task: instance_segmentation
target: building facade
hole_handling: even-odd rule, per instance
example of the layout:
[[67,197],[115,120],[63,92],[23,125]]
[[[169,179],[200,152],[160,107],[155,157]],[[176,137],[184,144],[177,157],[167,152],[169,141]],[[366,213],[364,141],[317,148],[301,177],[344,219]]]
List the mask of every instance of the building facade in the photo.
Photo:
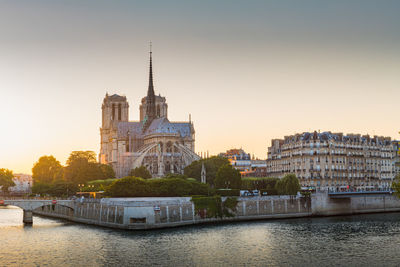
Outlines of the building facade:
[[32,175],[26,174],[14,174],[13,182],[15,183],[15,186],[9,188],[10,193],[29,193],[31,192],[31,188],[33,184],[33,182]]
[[222,157],[227,158],[232,166],[234,168],[240,171],[242,177],[266,177],[266,161],[258,159],[251,158],[250,154],[245,152],[243,149],[230,149],[224,153],[220,153],[219,156]]
[[306,187],[313,187],[320,189],[340,190],[345,188],[349,188],[362,190],[371,189],[386,188],[390,187],[392,182],[398,171],[396,164],[398,157],[396,145],[398,142],[392,141],[390,137],[386,137],[376,136],[372,137],[368,135],[335,133],[327,132],[320,133],[316,132],[307,132],[284,137],[284,139],[273,139],[271,145],[268,149],[267,168],[267,176],[280,178],[290,173],[294,174],[299,178],[301,186]]
[[139,109],[140,121],[129,121],[129,105],[126,97],[115,94],[111,95],[106,94],[102,107],[102,126],[100,130],[101,144],[99,159],[100,163],[111,165],[114,169],[117,177],[123,177],[129,175],[130,170],[140,166],[144,166],[149,170],[153,177],[161,177],[169,173],[183,173],[183,169],[193,161],[200,159],[195,153],[195,132],[193,124],[190,120],[187,122],[170,122],[168,119],[168,107],[165,97],[155,95],[153,81],[152,54],[150,51],[150,58],[149,81],[147,96],[143,97]]

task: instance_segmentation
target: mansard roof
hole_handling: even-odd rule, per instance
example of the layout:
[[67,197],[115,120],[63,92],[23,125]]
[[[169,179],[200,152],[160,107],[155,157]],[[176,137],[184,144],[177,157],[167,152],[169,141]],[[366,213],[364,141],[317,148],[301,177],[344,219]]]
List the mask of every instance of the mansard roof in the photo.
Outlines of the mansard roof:
[[329,131],[320,133],[315,131],[313,132],[306,132],[289,136],[285,136],[285,142],[302,141],[310,141],[317,140],[326,141],[331,140],[345,142],[349,141],[354,142],[369,143],[383,145],[391,145],[391,138],[389,137],[377,136],[373,136],[357,134],[353,134],[333,133]]

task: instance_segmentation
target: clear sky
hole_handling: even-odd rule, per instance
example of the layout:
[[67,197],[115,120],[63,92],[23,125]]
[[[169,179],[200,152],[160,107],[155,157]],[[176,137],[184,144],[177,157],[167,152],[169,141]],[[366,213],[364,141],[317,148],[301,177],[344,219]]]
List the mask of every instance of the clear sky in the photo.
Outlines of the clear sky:
[[63,165],[71,150],[91,150],[99,152],[102,100],[106,92],[126,95],[130,104],[130,120],[139,120],[139,101],[146,94],[148,73],[148,42],[153,41],[155,92],[167,97],[170,120],[187,120],[190,112],[196,129],[196,150],[215,154],[234,147],[240,147],[261,158],[265,158],[270,140],[299,132],[314,130],[383,135],[399,139],[400,59],[400,1],[380,0],[294,1],[186,1],[39,1],[2,0],[0,6],[0,168],[8,168],[16,172],[30,173],[34,163],[42,155],[54,155]]

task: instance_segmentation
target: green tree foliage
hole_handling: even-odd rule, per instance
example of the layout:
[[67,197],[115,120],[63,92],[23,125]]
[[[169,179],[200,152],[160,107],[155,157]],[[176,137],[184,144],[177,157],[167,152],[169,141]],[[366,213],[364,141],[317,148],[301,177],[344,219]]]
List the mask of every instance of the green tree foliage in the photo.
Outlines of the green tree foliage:
[[169,173],[162,178],[174,178],[189,179],[193,181],[193,180],[196,181],[197,181],[196,179],[192,178],[188,178],[186,175],[174,173]]
[[70,182],[67,182],[62,180],[58,180],[53,183],[50,184],[46,183],[36,182],[32,187],[32,194],[49,195],[59,197],[65,196],[63,197],[74,195],[78,190],[78,189],[77,185]]
[[204,163],[206,170],[207,183],[211,185],[212,186],[214,186],[214,181],[216,177],[216,174],[219,168],[224,165],[229,163],[228,159],[222,157],[216,156],[214,156],[209,158],[196,161],[193,162],[184,169],[184,173],[187,177],[191,177],[194,178],[200,182],[201,180],[201,175],[202,163]]
[[0,168],[0,185],[3,193],[8,193],[9,191],[9,187],[15,186],[15,184],[13,180],[14,176],[12,171],[7,169],[2,168],[1,170]]
[[142,179],[147,179],[152,178],[152,176],[150,172],[149,172],[145,166],[141,166],[131,170],[130,172],[130,176],[144,178]]
[[32,169],[32,174],[33,182],[36,183],[51,183],[57,180],[61,180],[63,177],[63,168],[59,161],[54,157],[52,156],[43,156],[39,158],[39,159],[34,165]]
[[216,188],[223,188],[240,189],[241,187],[241,175],[239,171],[235,169],[234,169],[229,163],[222,166],[218,169],[214,183],[215,183]]
[[394,194],[398,197],[400,198],[400,174],[397,174],[392,184],[392,189],[394,190]]
[[35,194],[43,195],[48,194],[49,191],[51,187],[51,184],[47,183],[37,182],[35,182],[32,187],[32,193]]
[[207,197],[199,196],[201,197],[195,196],[197,197],[192,197],[191,201],[195,204],[195,210],[198,215],[203,218],[213,218],[234,217],[236,212],[237,206],[238,201],[236,197],[227,197],[224,202],[220,196],[213,196]]
[[110,179],[115,178],[115,172],[111,165],[105,164],[98,164],[100,170],[101,178],[102,179]]
[[86,183],[92,180],[114,178],[115,174],[111,166],[97,163],[96,160],[96,154],[92,151],[73,151],[70,155],[67,161],[67,165],[64,171],[64,179],[75,184]]
[[[87,185],[94,186],[89,189],[92,191],[105,191],[107,187],[108,186],[112,184],[113,182],[117,180],[118,179],[112,178],[113,179],[97,180],[89,181]],[[85,191],[87,191],[85,187],[84,190]]]
[[298,178],[293,174],[289,174],[287,175],[278,181],[276,183],[275,188],[279,195],[296,195],[297,193],[300,189],[300,184]]
[[209,186],[198,182],[180,178],[158,179],[151,179],[147,180],[136,177],[124,177],[126,178],[119,179],[113,182],[106,190],[107,195],[114,197],[174,197],[192,195],[207,195],[209,192]]
[[276,184],[279,180],[279,178],[265,177],[260,178],[256,177],[244,177],[246,178],[242,178],[242,182],[241,189],[246,190],[264,190],[268,192],[268,194],[276,194],[275,186]]

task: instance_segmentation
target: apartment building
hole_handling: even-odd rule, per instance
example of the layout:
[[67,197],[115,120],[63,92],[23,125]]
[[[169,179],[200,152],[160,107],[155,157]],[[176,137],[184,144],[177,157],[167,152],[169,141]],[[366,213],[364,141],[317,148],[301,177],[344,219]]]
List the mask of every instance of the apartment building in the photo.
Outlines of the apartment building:
[[361,190],[368,190],[390,187],[392,181],[398,172],[396,165],[399,159],[398,152],[398,141],[392,141],[390,137],[374,136],[355,134],[349,134],[325,132],[321,133],[316,131],[286,136],[282,139],[273,139],[271,145],[268,149],[267,168],[267,176],[272,177],[282,177],[290,173],[294,173],[299,179],[302,187],[313,187],[320,189],[340,190],[349,188]]

